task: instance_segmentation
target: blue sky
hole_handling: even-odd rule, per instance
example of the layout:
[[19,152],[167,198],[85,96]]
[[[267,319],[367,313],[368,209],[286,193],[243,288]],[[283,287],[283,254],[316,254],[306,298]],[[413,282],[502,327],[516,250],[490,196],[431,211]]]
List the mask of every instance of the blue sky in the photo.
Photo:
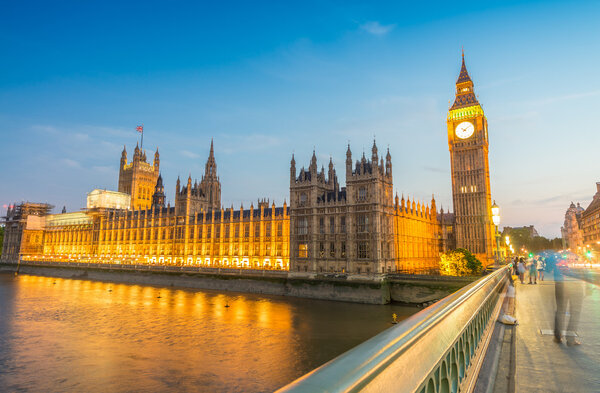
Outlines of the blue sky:
[[239,207],[266,196],[280,205],[288,195],[290,157],[294,152],[298,167],[307,166],[314,147],[322,164],[326,165],[331,155],[343,183],[346,144],[349,140],[355,157],[370,149],[374,135],[381,150],[390,147],[394,168],[394,185],[399,193],[428,202],[434,193],[439,206],[451,207],[450,168],[445,119],[460,67],[460,50],[464,46],[467,66],[489,123],[492,196],[502,208],[503,226],[535,225],[544,236],[558,236],[566,208],[572,200],[587,206],[599,180],[597,150],[600,140],[596,114],[600,107],[600,81],[598,70],[600,55],[599,2],[460,2],[419,4],[395,2],[174,2],[6,2],[0,14],[0,167],[0,213],[5,213],[2,205],[23,200],[45,201],[72,211],[85,207],[85,194],[95,188],[117,189],[119,155],[124,143],[131,153],[138,137],[134,126],[145,123],[144,147],[153,151],[158,145],[168,199],[172,201],[177,176],[201,178],[212,136],[221,180],[223,205]]

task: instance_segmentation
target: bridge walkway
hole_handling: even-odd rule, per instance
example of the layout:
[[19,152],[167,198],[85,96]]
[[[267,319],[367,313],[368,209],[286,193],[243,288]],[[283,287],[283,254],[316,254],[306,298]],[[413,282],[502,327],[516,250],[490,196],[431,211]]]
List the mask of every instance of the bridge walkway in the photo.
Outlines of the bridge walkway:
[[600,392],[600,286],[576,278],[566,277],[564,282],[566,292],[580,292],[583,296],[580,321],[576,332],[581,345],[575,346],[567,346],[564,341],[559,344],[554,342],[553,331],[556,305],[555,298],[555,283],[552,276],[546,276],[545,281],[529,285],[527,277],[524,285],[516,280],[516,317],[519,324],[516,329],[516,384],[515,389],[517,393],[524,392],[530,393],[539,392]]

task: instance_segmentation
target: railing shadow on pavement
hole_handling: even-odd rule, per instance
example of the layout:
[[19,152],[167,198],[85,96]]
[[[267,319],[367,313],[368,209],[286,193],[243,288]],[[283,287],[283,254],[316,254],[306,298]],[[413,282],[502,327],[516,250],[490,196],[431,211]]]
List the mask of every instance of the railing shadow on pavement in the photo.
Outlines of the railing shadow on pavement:
[[504,293],[508,285],[511,265],[506,265],[474,282],[323,365],[279,390],[278,392],[413,392],[426,393],[472,391],[502,304]]

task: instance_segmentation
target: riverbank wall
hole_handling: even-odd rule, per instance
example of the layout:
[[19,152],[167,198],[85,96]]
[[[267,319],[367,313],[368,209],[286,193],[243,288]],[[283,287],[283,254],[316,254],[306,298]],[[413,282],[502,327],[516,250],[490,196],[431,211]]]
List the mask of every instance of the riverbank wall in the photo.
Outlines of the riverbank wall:
[[[159,271],[133,267],[119,267],[105,268],[81,266],[59,266],[27,263],[19,265],[19,274],[102,281],[169,287],[174,287],[298,297],[371,304],[386,304],[392,302],[419,305],[438,300],[457,290],[476,278],[396,275],[384,275],[368,277],[345,275],[300,275],[284,271],[220,270],[196,272],[179,270],[165,270]],[[13,264],[0,264],[0,272],[15,272],[17,267]]]

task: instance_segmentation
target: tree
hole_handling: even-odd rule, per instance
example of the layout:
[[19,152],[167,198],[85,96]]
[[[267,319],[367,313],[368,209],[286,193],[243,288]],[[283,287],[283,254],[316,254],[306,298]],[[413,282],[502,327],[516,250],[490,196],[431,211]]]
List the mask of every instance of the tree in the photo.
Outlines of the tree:
[[542,236],[531,236],[531,230],[527,227],[523,227],[521,228],[505,228],[502,234],[502,238],[509,236],[512,245],[517,252],[524,248],[528,251],[533,252],[537,252],[545,250],[558,250],[562,248],[562,241],[559,237],[551,240]]
[[462,276],[479,274],[483,267],[480,261],[469,251],[461,248],[443,253],[440,259],[440,274],[454,276]]

